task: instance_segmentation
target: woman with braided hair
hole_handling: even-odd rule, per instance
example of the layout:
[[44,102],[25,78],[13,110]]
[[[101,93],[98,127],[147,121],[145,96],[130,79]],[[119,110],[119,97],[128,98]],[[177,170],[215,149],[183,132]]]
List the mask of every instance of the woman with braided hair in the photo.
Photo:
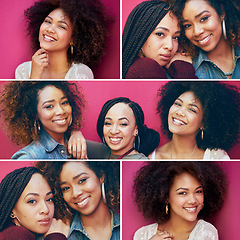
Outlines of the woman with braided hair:
[[142,108],[135,102],[127,98],[123,97],[119,97],[107,101],[103,106],[99,115],[97,123],[97,131],[100,138],[111,150],[111,154],[109,158],[114,159],[146,159],[147,157],[159,143],[160,139],[159,133],[152,129],[147,128],[144,124],[144,114]]
[[38,161],[36,165],[41,171],[55,191],[55,196],[56,216],[64,221],[70,221],[71,222],[68,240],[74,240],[79,239],[86,240],[90,239],[113,240],[120,240],[120,219],[118,214],[120,201],[120,165],[119,161],[52,161],[42,162]]
[[0,184],[0,239],[3,240],[11,239],[28,240],[36,240],[38,235],[44,235],[45,239],[54,240],[65,240],[69,231],[69,224],[65,224],[60,220],[53,219],[54,213],[53,193],[46,179],[42,175],[39,169],[32,167],[24,167],[15,170],[6,175]]
[[136,6],[130,14],[124,28],[122,40],[122,67],[123,71],[122,74],[123,78],[141,78],[146,79],[177,78],[191,79],[196,78],[194,67],[193,69],[191,58],[187,56],[184,56],[177,52],[179,45],[180,29],[177,17],[172,12],[168,3],[157,0],[150,0],[148,1],[144,1]]
[[28,34],[31,36],[34,53],[32,57],[32,61],[25,62],[18,66],[15,72],[15,79],[94,79],[92,71],[89,67],[94,67],[99,63],[103,54],[105,47],[105,39],[107,31],[107,19],[104,7],[99,0],[40,0],[35,2],[32,6],[25,10],[25,15],[28,26]]

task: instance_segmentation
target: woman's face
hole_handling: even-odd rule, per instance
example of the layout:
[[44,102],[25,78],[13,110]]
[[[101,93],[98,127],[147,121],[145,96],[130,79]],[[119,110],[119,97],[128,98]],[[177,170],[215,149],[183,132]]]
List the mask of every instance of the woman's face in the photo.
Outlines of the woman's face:
[[102,200],[101,193],[101,183],[105,180],[103,179],[99,180],[95,173],[83,162],[78,162],[72,161],[74,162],[68,162],[64,164],[62,170],[60,174],[60,184],[62,191],[64,199],[71,208],[77,211],[83,215],[88,216],[96,213],[99,208],[104,204]]
[[72,108],[69,103],[67,98],[63,91],[59,89],[54,86],[47,86],[38,92],[38,100],[37,109],[38,117],[42,124],[44,129],[46,130],[53,139],[59,139],[59,135],[60,136],[64,135],[72,121]]
[[43,23],[41,24],[39,32],[39,37],[40,47],[50,52],[51,51],[67,51],[72,40],[72,34],[73,30],[72,25],[69,18],[64,12],[62,9],[58,8],[58,9],[53,10],[45,19]]
[[195,45],[205,51],[210,52],[214,50],[223,41],[224,41],[222,33],[221,19],[223,21],[223,17],[220,18],[216,11],[207,1],[203,0],[191,0],[186,2],[185,7],[182,14],[184,19],[183,26],[185,30],[185,34],[188,39]]
[[192,222],[196,221],[198,214],[203,207],[204,197],[202,184],[193,176],[185,172],[181,174],[174,177],[173,183],[170,189],[168,202],[170,206],[170,214],[171,218],[174,218],[187,221]]
[[52,192],[46,180],[38,173],[34,173],[32,177],[24,190],[21,195],[12,212],[16,216],[12,218],[16,225],[24,227],[32,232],[41,234],[46,233],[49,229],[51,225],[54,213],[54,209],[53,196]]
[[110,108],[105,117],[103,131],[104,137],[107,144],[111,149],[112,154],[119,155],[121,155],[125,153],[133,147],[134,143],[135,137],[138,133],[138,131],[134,114],[132,110],[127,104],[123,103],[118,103],[116,104]]
[[178,24],[178,20],[177,17],[170,12],[168,12],[165,16],[159,23],[154,30],[150,35],[145,43],[142,48],[143,54],[147,57],[152,59],[159,63],[160,66],[164,66],[168,64],[173,56],[175,55],[178,49],[178,40],[180,36],[180,28]]
[[191,136],[193,135],[195,137],[200,128],[202,124],[203,112],[203,108],[199,100],[194,94],[193,92],[189,91],[184,93],[178,97],[170,108],[169,110],[168,119],[168,123],[169,131],[175,134],[183,136]]

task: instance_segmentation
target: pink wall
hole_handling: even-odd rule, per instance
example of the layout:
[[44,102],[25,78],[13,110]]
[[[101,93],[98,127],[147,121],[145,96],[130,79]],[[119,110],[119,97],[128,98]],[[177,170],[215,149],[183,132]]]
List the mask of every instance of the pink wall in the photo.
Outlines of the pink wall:
[[[79,81],[78,83],[82,88],[87,102],[88,102],[84,115],[84,123],[82,131],[86,139],[97,141],[100,141],[96,131],[96,126],[97,118],[104,103],[108,100],[112,98],[122,96],[129,97],[130,99],[139,103],[143,110],[145,115],[145,121],[148,126],[160,132],[160,122],[159,118],[156,114],[157,95],[157,91],[160,87],[162,85],[166,83],[166,81],[110,81],[106,80],[104,81],[96,80],[94,81]],[[10,141],[6,136],[4,128],[4,124],[0,124],[0,137],[1,141],[0,150],[0,159],[9,159],[19,148]],[[231,158],[240,158],[239,151],[240,144],[237,144],[228,152]],[[161,134],[161,138],[160,145],[163,145],[167,140],[165,136]],[[240,86],[240,82],[230,82],[239,86]],[[0,82],[1,85],[4,82]]]
[[[218,230],[220,238],[220,240],[226,240],[231,239],[235,240],[239,239],[239,222],[240,208],[239,204],[240,200],[239,186],[240,178],[239,171],[240,173],[240,162],[228,161],[221,163],[227,175],[229,183],[229,193],[223,208],[211,221]],[[139,228],[153,222],[151,221],[145,221],[141,213],[137,211],[137,207],[133,204],[132,194],[133,176],[143,163],[138,161],[133,162],[129,161],[124,161],[126,162],[122,162],[122,233],[122,239],[132,239],[135,231]]]
[[[26,27],[24,19],[24,10],[33,4],[34,0],[0,0],[1,18],[3,19],[0,23],[1,34],[0,43],[1,52],[0,69],[0,79],[13,79],[16,67],[23,62],[31,60],[32,55],[30,39],[26,35]],[[113,24],[109,27],[109,34],[106,46],[107,46],[106,53],[102,60],[101,64],[93,70],[94,72],[95,78],[108,79],[120,78],[120,0],[102,0],[102,1],[109,11],[115,20]]]

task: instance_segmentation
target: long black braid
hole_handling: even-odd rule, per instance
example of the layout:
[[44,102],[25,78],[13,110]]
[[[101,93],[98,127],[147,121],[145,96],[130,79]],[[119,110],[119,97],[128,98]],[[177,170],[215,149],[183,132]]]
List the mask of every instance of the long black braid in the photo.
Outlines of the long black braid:
[[147,156],[157,147],[160,141],[160,136],[158,132],[154,130],[147,127],[144,123],[144,114],[142,109],[139,105],[139,104],[125,97],[119,97],[107,101],[103,106],[99,115],[97,123],[97,130],[99,137],[100,137],[102,141],[104,137],[103,132],[105,117],[107,113],[111,107],[118,103],[124,103],[128,105],[132,110],[133,111],[138,129],[138,134],[140,138],[140,146],[138,146],[138,142],[135,138],[136,148],[136,150],[141,153],[142,153]]
[[122,40],[122,75],[124,79],[129,68],[132,64],[137,55],[149,36],[169,10],[169,4],[158,0],[151,0],[149,1],[145,1],[137,5],[132,11],[128,17],[127,21],[124,28]]
[[2,231],[11,221],[10,215],[17,202],[25,188],[29,182],[31,178],[34,173],[41,173],[40,170],[34,167],[22,167],[24,168],[17,169],[11,172],[4,177],[0,184],[0,231]]

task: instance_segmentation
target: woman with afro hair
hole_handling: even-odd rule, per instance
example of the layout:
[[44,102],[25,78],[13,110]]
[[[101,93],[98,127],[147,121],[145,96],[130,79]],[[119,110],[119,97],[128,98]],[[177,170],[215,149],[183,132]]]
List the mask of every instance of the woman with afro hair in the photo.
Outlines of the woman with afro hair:
[[34,51],[35,51],[31,61],[25,62],[17,67],[15,74],[15,79],[94,79],[93,74],[90,68],[98,64],[102,56],[105,46],[105,42],[107,18],[102,3],[98,0],[41,0],[34,3],[35,4],[25,11],[25,16],[27,20],[28,28],[28,33],[31,37]]
[[189,161],[185,162],[177,162],[169,161],[165,162],[157,161],[152,161],[145,164],[137,173],[134,180],[133,190],[135,203],[137,204],[139,210],[143,213],[144,217],[153,219],[156,223],[145,226],[137,230],[134,236],[133,240],[161,240],[166,239],[170,240],[174,239],[191,240],[218,240],[218,233],[215,227],[204,220],[210,216],[220,210],[223,205],[227,191],[227,183],[225,175],[218,162],[193,162]]
[[69,240],[81,239],[86,240],[91,239],[114,240],[120,240],[120,219],[118,214],[120,201],[120,163],[117,161],[53,161],[42,162],[40,161],[36,163],[36,167],[40,169],[43,175],[49,181],[50,185],[55,191],[55,205],[56,209],[55,213],[56,217],[64,222],[70,221],[70,231],[68,237]]
[[240,96],[239,89],[235,86],[221,82],[211,81],[194,82],[190,81],[172,81],[165,84],[159,91],[160,100],[157,109],[161,119],[162,132],[167,135],[170,141],[164,145],[156,149],[149,157],[153,159],[230,159],[225,151],[229,150],[232,146],[238,142],[240,126]]

